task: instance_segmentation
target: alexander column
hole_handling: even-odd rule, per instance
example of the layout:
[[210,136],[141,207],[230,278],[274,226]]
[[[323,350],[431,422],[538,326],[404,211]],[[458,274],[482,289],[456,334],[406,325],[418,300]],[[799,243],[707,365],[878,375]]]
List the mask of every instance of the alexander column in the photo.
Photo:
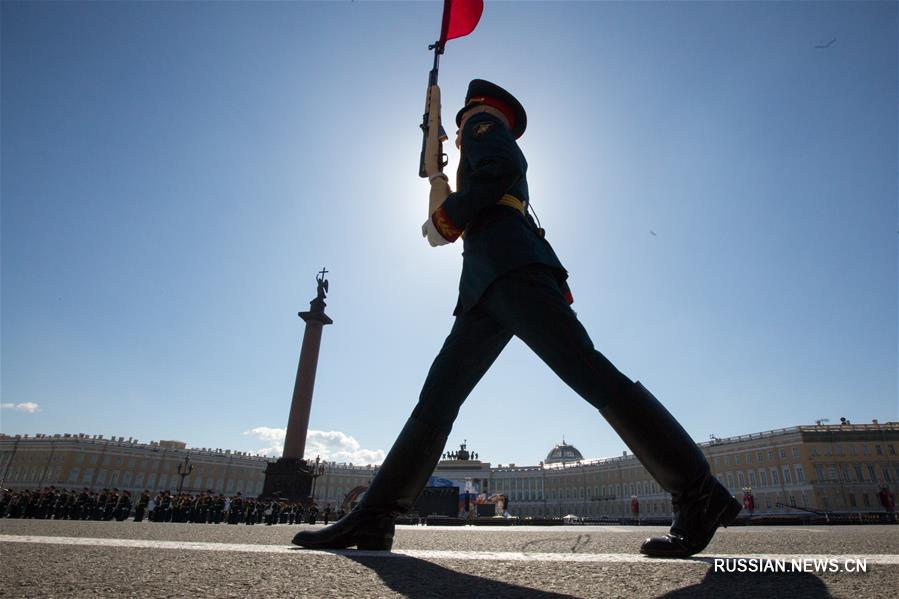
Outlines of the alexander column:
[[309,498],[313,479],[321,474],[318,463],[304,459],[304,453],[317,365],[323,327],[334,322],[324,313],[328,282],[325,276],[328,271],[323,268],[316,278],[317,284],[317,297],[310,302],[310,311],[297,313],[306,323],[294,388],[282,457],[266,467],[263,495],[270,496],[276,493],[285,499],[296,501]]

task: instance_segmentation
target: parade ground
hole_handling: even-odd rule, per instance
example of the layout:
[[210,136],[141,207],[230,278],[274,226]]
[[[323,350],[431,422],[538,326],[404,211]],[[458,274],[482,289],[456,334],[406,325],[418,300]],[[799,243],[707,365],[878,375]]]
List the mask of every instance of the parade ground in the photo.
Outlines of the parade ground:
[[637,526],[483,527],[399,526],[392,553],[349,550],[321,552],[294,548],[289,542],[300,526],[264,526],[75,521],[3,520],[0,524],[0,596],[5,597],[671,597],[895,597],[899,582],[899,535],[895,526],[802,526],[737,527],[721,530],[704,553],[688,560],[647,559],[638,553],[639,542],[648,535],[663,533],[665,528]]

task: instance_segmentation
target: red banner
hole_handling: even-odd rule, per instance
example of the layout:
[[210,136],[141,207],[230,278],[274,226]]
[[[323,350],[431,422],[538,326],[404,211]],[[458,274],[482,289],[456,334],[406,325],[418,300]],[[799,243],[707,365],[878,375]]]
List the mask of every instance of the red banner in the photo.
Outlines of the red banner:
[[446,41],[468,35],[475,29],[483,11],[483,0],[444,0],[444,10],[440,38],[438,44],[442,49]]

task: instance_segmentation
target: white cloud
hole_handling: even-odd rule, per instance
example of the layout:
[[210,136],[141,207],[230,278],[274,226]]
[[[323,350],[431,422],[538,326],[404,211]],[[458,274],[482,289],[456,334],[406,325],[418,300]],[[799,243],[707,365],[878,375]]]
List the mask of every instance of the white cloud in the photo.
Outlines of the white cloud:
[[37,403],[29,402],[26,402],[17,404],[9,403],[4,403],[0,404],[0,408],[31,413],[35,413],[39,410],[39,406]]
[[[378,449],[374,450],[361,448],[359,442],[351,436],[339,431],[321,431],[309,430],[307,434],[305,453],[307,459],[319,456],[326,461],[350,463],[362,465],[373,464],[380,464],[386,455],[386,451]],[[266,447],[255,450],[257,454],[275,457],[280,456],[286,434],[286,428],[257,427],[242,433],[268,443]]]

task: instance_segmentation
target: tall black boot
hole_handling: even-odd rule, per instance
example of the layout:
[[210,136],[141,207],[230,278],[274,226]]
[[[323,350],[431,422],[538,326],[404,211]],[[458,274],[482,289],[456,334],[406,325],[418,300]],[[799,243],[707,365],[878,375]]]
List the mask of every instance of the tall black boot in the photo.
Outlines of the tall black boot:
[[400,433],[359,505],[347,515],[333,524],[317,531],[303,531],[296,534],[292,542],[303,547],[319,549],[336,549],[354,546],[364,550],[388,550],[392,547],[395,517],[411,510],[415,501],[427,482],[443,451],[449,432],[437,429],[411,416]]
[[727,526],[736,518],[742,506],[711,474],[709,465],[702,452],[676,420],[652,394],[638,382],[627,388],[623,396],[602,409],[601,413],[655,480],[672,495],[675,518],[669,533],[662,537],[649,538],[641,545],[641,553],[655,557],[686,557],[702,551],[708,544],[719,526]]

